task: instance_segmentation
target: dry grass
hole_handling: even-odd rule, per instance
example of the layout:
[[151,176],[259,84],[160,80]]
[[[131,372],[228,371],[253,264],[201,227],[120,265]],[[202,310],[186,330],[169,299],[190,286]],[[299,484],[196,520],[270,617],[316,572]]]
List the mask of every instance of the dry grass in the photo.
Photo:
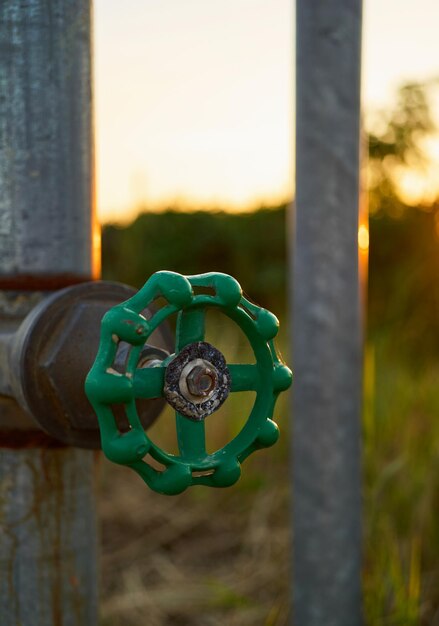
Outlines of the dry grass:
[[214,626],[225,623],[231,626],[287,625],[289,565],[288,491],[286,481],[277,482],[276,475],[282,469],[269,462],[267,452],[256,463],[247,463],[248,477],[241,478],[241,486],[222,491],[196,488],[178,497],[161,496],[150,491],[136,475],[127,469],[104,465],[100,507],[102,522],[102,626],[171,626]]

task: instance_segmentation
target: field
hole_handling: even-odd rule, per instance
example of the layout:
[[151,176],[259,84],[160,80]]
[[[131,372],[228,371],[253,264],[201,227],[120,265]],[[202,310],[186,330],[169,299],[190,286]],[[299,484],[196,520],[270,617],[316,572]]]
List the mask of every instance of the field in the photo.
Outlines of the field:
[[[274,448],[255,454],[243,465],[243,475],[237,486],[224,490],[194,488],[178,497],[164,497],[151,492],[133,472],[102,460],[100,509],[102,520],[102,626],[217,626],[283,626],[288,623],[290,588],[290,500],[288,434],[291,424],[287,396],[278,405],[276,413],[282,433],[280,441]],[[365,619],[367,626],[434,626],[439,624],[439,481],[439,395],[437,391],[438,367],[423,367],[397,358],[392,341],[384,334],[369,339],[365,351],[365,393],[363,417],[364,529],[364,567]],[[221,446],[240,426],[242,419],[236,411],[248,410],[252,399],[235,393],[220,411],[209,418],[208,434],[211,447]],[[214,318],[211,325],[213,330],[207,339],[223,350],[231,362],[250,356],[242,336],[237,334],[232,325]],[[170,450],[175,444],[171,412],[166,412],[153,427],[151,436]],[[279,342],[283,353],[288,354],[285,326]]]

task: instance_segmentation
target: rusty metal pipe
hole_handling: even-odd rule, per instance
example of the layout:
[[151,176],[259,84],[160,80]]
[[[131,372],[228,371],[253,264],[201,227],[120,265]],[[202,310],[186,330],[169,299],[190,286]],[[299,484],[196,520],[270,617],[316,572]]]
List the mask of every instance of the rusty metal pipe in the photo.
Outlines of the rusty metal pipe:
[[[9,314],[4,311],[15,299],[11,295],[14,290],[18,302],[40,291],[56,289],[97,276],[99,272],[98,235],[94,222],[91,51],[91,0],[1,0],[0,8],[0,289],[4,289],[0,302],[0,332],[6,332]],[[7,438],[0,432],[0,612],[2,623],[43,626],[93,626],[98,623],[95,503],[95,453],[58,446],[54,440],[22,430],[16,440],[10,431]],[[10,398],[0,398],[0,414],[12,417],[17,413]]]
[[97,571],[94,481],[95,454],[72,448],[41,448],[8,451],[0,450],[0,605],[1,623],[6,625],[41,626],[94,626],[98,623],[96,591]]

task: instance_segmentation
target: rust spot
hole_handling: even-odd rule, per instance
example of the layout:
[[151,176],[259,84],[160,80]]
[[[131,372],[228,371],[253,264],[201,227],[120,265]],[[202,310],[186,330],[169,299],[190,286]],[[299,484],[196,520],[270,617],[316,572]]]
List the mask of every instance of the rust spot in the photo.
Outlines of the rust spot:
[[[35,513],[43,545],[47,541],[45,515],[50,515],[54,524],[53,531],[50,535],[50,546],[48,546],[47,555],[51,562],[50,572],[52,585],[51,609],[52,621],[53,626],[62,626],[63,622],[62,603],[62,572],[62,549],[61,540],[65,493],[64,474],[63,469],[65,456],[42,449],[40,455],[40,475],[35,478]],[[50,505],[50,510],[46,509],[41,510],[39,505],[43,502],[46,491],[52,495],[45,502]]]
[[77,577],[78,576],[72,575],[70,578],[70,583],[73,588],[77,588],[79,585],[79,581]]
[[1,433],[0,448],[14,449],[31,448],[62,448],[69,447],[65,443],[53,438],[41,431],[10,430]]
[[92,275],[58,274],[52,275],[26,275],[0,276],[0,290],[39,291],[54,291],[66,287],[94,280]]

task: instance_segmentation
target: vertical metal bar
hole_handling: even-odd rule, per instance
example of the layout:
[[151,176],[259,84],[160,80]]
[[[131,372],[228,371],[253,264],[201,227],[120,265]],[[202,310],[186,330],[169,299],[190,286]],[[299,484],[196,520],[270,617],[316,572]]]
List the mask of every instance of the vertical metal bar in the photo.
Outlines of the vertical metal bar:
[[[96,276],[98,269],[98,235],[93,233],[93,171],[91,85],[91,0],[1,0],[0,8],[0,290],[28,291],[53,289]],[[10,434],[7,442],[0,432],[0,623],[27,626],[91,626],[97,624],[97,587],[94,453],[66,448],[30,433],[27,442],[23,432],[14,444]],[[0,411],[6,411],[6,404],[0,401]]]
[[93,245],[99,240],[96,232],[93,242],[93,172],[90,37],[90,0],[1,0],[0,5],[0,195],[0,288],[55,288],[90,278],[97,255],[93,256]]
[[361,364],[362,360],[357,245],[359,189],[360,76],[361,0],[297,0],[297,63],[296,192],[293,255],[293,359],[295,371],[293,449],[293,508],[294,550],[293,613],[295,626],[355,626],[361,624],[361,473],[360,464]]

